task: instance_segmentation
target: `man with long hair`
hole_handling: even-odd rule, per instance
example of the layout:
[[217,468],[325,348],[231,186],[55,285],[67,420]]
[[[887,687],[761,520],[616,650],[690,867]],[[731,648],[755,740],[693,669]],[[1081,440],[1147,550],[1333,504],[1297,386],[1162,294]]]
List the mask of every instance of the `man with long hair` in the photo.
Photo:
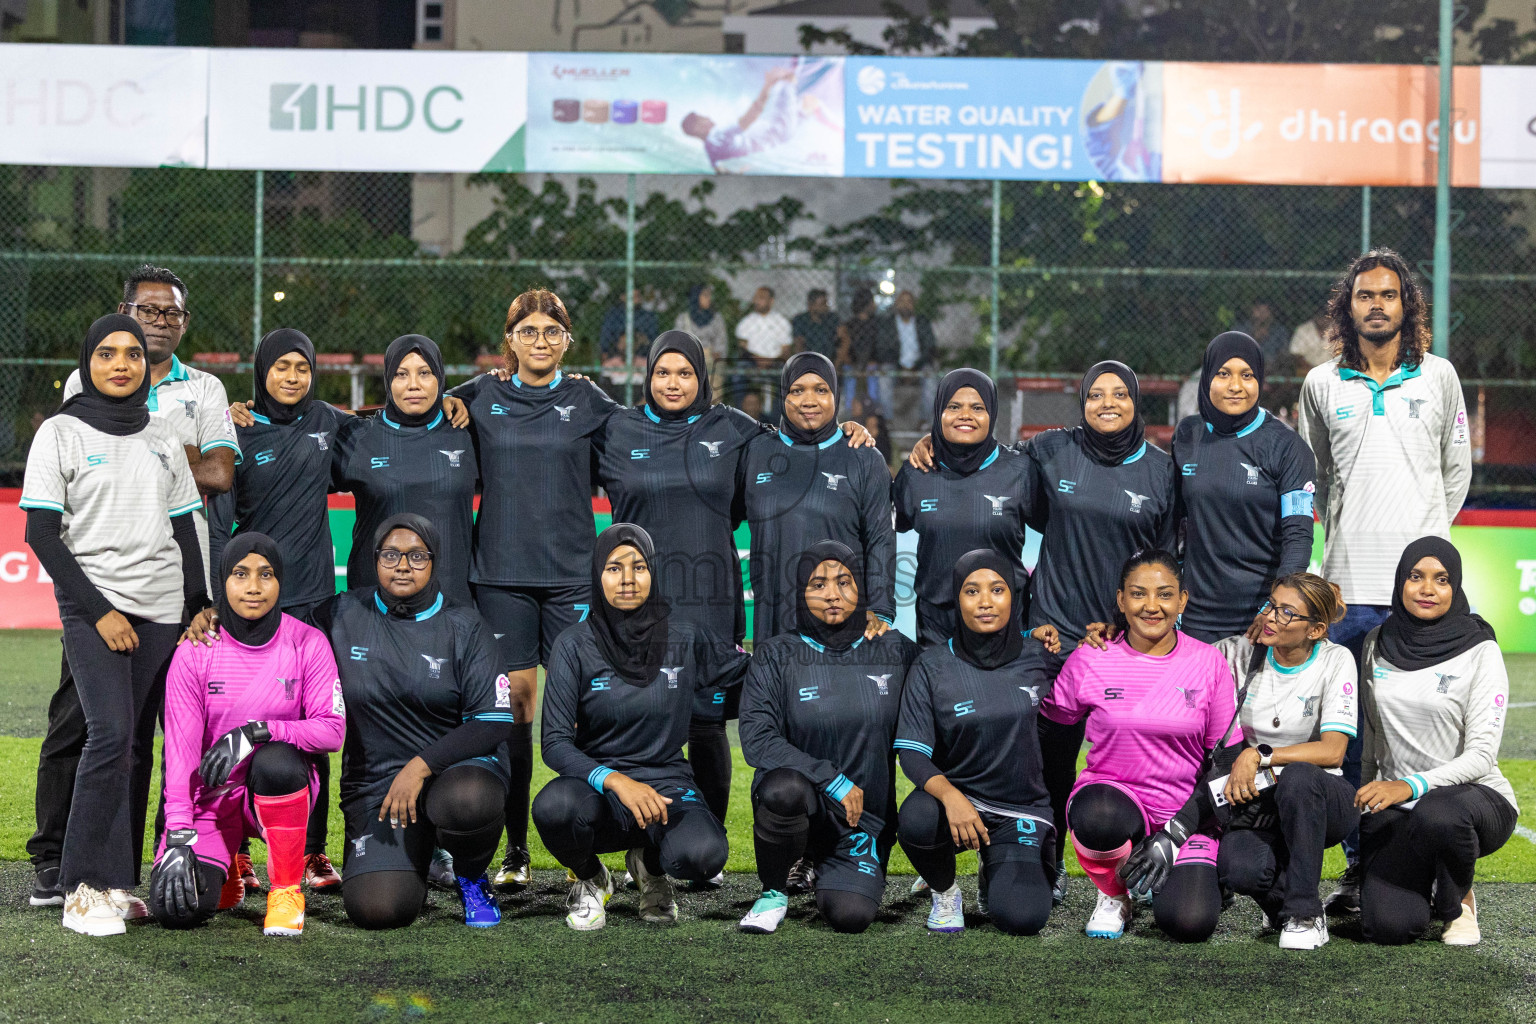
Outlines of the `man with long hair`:
[[[1460,510],[1471,480],[1471,454],[1465,404],[1458,375],[1449,361],[1430,353],[1430,312],[1421,286],[1401,256],[1389,248],[1376,248],[1356,258],[1334,289],[1327,307],[1325,335],[1338,356],[1307,373],[1299,402],[1299,432],[1317,456],[1316,501],[1326,532],[1322,574],[1338,584],[1349,610],[1330,636],[1359,659],[1366,635],[1386,618],[1391,606],[1394,567],[1406,545],[1421,536],[1449,537],[1450,524]],[[1344,843],[1350,867],[1327,907],[1336,913],[1358,909],[1356,834]],[[1352,738],[1344,762],[1344,778],[1359,786],[1360,742]]]

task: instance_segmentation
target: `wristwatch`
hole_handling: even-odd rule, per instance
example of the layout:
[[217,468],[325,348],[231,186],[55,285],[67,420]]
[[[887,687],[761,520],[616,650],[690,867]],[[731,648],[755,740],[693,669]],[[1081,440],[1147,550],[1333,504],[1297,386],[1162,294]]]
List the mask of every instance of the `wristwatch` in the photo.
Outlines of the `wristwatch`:
[[1274,753],[1273,747],[1267,744],[1260,743],[1255,747],[1260,757],[1259,768],[1264,769],[1271,767],[1272,758]]

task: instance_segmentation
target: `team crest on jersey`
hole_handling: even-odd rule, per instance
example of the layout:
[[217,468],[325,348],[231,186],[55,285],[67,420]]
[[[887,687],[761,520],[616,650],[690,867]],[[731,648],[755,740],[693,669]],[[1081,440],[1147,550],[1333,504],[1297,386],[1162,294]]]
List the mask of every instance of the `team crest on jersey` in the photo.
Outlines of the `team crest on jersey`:
[[460,459],[464,450],[456,450],[452,451],[440,450],[440,453],[446,455],[449,461],[450,468],[459,468],[461,464]]
[[284,699],[291,700],[295,698],[295,689],[296,679],[286,678],[280,678],[276,681],[283,687]]
[[711,458],[716,458],[720,457],[720,453],[719,449],[723,441],[700,441],[699,443],[707,449]]
[[422,653],[423,659],[428,663],[429,669],[429,678],[438,680],[441,676],[441,669],[446,660],[446,657],[436,658]]
[[342,685],[338,677],[333,681],[332,704],[332,712],[336,715],[345,715],[345,706]]
[[1407,404],[1409,418],[1414,419],[1421,419],[1420,412],[1422,406],[1426,403],[1427,399],[1403,397],[1403,401]]
[[1004,505],[1008,499],[1008,496],[1002,496],[982,495],[991,503],[993,516],[1002,516]]
[[329,432],[325,431],[311,433],[307,435],[317,440],[318,450],[323,451],[329,450],[327,441]]
[[1130,500],[1130,511],[1134,513],[1139,514],[1142,510],[1142,503],[1150,497],[1126,489],[1124,492]]
[[1448,694],[1449,684],[1459,678],[1459,676],[1440,673],[1436,673],[1438,681],[1436,692],[1439,694]]
[[352,840],[354,855],[359,856],[365,855],[366,851],[365,847],[367,841],[373,836],[369,835],[365,835]]
[[168,455],[157,450],[151,449],[152,453],[158,458],[164,470],[170,472],[169,459]]
[[1318,697],[1314,695],[1312,696],[1299,696],[1296,698],[1303,703],[1302,717],[1305,718],[1315,717],[1316,704]]
[[1240,463],[1247,473],[1246,482],[1247,486],[1257,486],[1260,482],[1260,477],[1261,467],[1252,465],[1245,463]]
[[837,491],[839,482],[848,478],[844,475],[821,472],[827,481],[827,489],[833,491]]
[[193,399],[176,399],[183,405],[185,414],[188,419],[196,419],[197,401]]
[[1174,686],[1183,696],[1185,707],[1193,710],[1196,706],[1195,701],[1196,691],[1184,687]]
[[1021,685],[1019,689],[1027,694],[1032,702],[1032,706],[1039,706],[1040,700],[1038,693],[1039,686],[1025,686]]
[[667,679],[667,689],[678,689],[678,676],[683,666],[661,666],[660,671],[666,675]]
[[503,673],[498,675],[495,681],[495,707],[505,709],[511,709],[511,686],[509,678]]
[[560,417],[561,422],[570,422],[570,418],[575,406],[572,405],[568,406],[556,406],[554,407]]
[[867,675],[867,678],[876,683],[880,697],[889,695],[889,687],[888,682],[890,677],[890,673],[879,675]]

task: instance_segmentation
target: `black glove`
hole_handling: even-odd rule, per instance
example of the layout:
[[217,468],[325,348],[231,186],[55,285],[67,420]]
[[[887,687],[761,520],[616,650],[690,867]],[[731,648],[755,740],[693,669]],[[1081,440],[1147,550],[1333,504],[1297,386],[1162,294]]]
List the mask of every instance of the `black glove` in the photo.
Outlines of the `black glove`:
[[1117,872],[1120,879],[1130,891],[1131,895],[1143,898],[1151,896],[1163,886],[1173,865],[1179,846],[1174,837],[1164,830],[1159,830],[1144,839]]
[[265,722],[249,722],[245,725],[231,730],[218,739],[202,758],[199,771],[206,786],[215,787],[223,785],[236,767],[254,751],[255,744],[270,741],[271,735]]
[[178,918],[190,918],[196,914],[200,901],[197,873],[197,859],[192,847],[198,837],[195,829],[172,830],[167,835],[165,852],[152,874],[151,885],[151,900],[154,905],[165,908]]

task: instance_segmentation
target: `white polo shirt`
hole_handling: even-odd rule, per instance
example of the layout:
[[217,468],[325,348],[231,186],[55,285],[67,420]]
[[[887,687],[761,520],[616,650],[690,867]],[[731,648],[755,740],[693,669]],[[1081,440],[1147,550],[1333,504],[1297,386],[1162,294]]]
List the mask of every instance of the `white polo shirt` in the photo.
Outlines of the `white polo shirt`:
[[[185,365],[173,354],[169,373],[160,382],[151,386],[148,397],[151,419],[163,423],[181,444],[194,447],[203,453],[222,447],[234,450],[237,466],[242,460],[236,433],[228,412],[229,404],[225,387],[218,376]],[[209,543],[206,511],[200,502],[195,524],[204,565],[204,579],[209,578]],[[80,393],[79,373],[78,369],[70,374],[63,391],[63,400]]]
[[1326,531],[1322,574],[1339,585],[1346,603],[1388,607],[1397,562],[1408,543],[1425,536],[1449,537],[1449,528],[1469,490],[1472,468],[1466,410],[1458,376],[1450,361],[1427,353],[1417,368],[1400,367],[1381,386],[1366,374],[1343,368],[1337,357],[1309,371],[1302,386],[1298,431],[1313,450],[1317,462],[1316,502]]
[[736,337],[743,342],[747,351],[754,356],[767,359],[780,359],[792,343],[792,331],[790,321],[780,313],[771,310],[766,314],[760,314],[754,311],[741,319],[736,327]]
[[180,622],[184,601],[181,555],[173,536],[171,518],[201,509],[201,501],[181,442],[163,421],[152,418],[143,431],[125,437],[100,432],[75,416],[55,415],[42,423],[29,450],[20,504],[23,509],[49,509],[62,512],[62,539],[88,577],[117,610],[163,624]]
[[[1323,732],[1337,732],[1352,737],[1356,735],[1358,675],[1353,657],[1347,649],[1324,639],[1315,644],[1308,660],[1295,668],[1278,665],[1270,648],[1252,681],[1238,716],[1248,747],[1266,744],[1277,748],[1318,741]],[[1254,645],[1242,635],[1223,639],[1215,645],[1227,659],[1239,689],[1243,686]],[[1342,775],[1342,768],[1333,768],[1329,774]]]

